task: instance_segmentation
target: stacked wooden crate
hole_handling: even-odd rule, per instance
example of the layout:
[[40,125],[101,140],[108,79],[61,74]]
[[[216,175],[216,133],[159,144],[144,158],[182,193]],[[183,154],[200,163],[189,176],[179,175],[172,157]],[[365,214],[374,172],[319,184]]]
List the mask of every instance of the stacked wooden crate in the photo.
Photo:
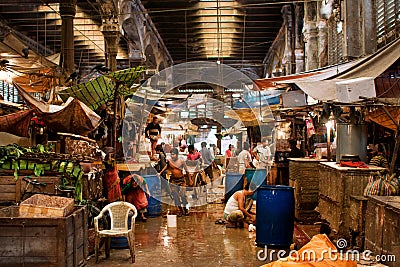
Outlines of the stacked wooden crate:
[[0,210],[0,244],[0,266],[57,266],[61,267],[74,266],[84,266],[88,255],[87,242],[88,242],[87,217],[85,207],[77,207],[72,214],[66,217],[50,218],[28,218],[19,216],[18,206],[5,208]]
[[[56,186],[60,185],[61,178],[61,174],[48,172],[44,175],[38,177],[34,175],[33,171],[29,170],[20,170],[18,173],[18,177],[16,180],[13,174],[14,171],[8,170],[0,170],[0,202],[18,202],[21,198],[21,196],[26,188],[26,182],[23,181],[22,177],[29,175],[38,182],[47,184],[45,186],[40,188],[42,193],[56,194]],[[28,187],[28,193],[33,189]],[[33,191],[38,192],[39,188]],[[26,196],[30,196],[29,194]]]

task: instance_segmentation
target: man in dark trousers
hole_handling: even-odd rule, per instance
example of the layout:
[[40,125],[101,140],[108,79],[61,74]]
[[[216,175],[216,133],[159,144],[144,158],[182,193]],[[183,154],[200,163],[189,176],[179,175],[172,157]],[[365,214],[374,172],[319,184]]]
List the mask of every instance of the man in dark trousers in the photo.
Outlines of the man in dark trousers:
[[202,142],[201,144],[202,150],[201,148],[200,152],[202,156],[203,162],[203,166],[205,174],[210,178],[211,184],[212,186],[213,180],[213,165],[212,165],[214,157],[212,155],[210,150],[206,148],[207,144],[206,142]]
[[151,122],[146,126],[145,131],[146,138],[150,139],[151,147],[151,159],[154,160],[155,158],[155,149],[157,145],[158,140],[161,136],[161,128],[159,124],[158,119],[156,116],[154,116]]

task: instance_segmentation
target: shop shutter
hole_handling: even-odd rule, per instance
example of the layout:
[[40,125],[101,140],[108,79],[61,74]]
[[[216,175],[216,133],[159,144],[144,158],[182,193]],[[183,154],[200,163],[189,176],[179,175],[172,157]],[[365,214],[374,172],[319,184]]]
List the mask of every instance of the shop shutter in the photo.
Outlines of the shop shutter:
[[381,47],[388,43],[392,41],[398,37],[400,33],[400,0],[377,0],[377,33],[378,47]]
[[343,31],[341,27],[342,26],[341,21],[336,21],[338,20],[333,17],[331,17],[328,22],[328,65],[333,65],[338,63],[343,62]]

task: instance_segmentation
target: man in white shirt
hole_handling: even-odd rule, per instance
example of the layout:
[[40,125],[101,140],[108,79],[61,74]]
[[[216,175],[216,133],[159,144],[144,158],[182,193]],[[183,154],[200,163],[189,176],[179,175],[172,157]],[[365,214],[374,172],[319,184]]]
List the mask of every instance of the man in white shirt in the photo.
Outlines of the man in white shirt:
[[249,189],[249,184],[247,184],[243,190],[236,191],[228,200],[224,210],[224,219],[228,221],[227,227],[236,228],[237,226],[242,227],[244,226],[244,222],[246,221],[250,223],[254,223],[256,219],[255,217],[255,213],[251,212],[251,208],[253,200],[249,197],[255,193]]
[[243,145],[243,150],[239,153],[238,157],[239,167],[239,173],[240,173],[244,174],[246,168],[253,168],[252,159],[250,152],[248,151],[250,147],[249,144],[250,143],[245,142]]
[[253,151],[253,153],[257,153],[258,156],[259,168],[266,169],[268,166],[268,162],[270,161],[271,155],[271,151],[269,145],[268,147],[268,142],[267,138],[264,137],[262,140],[262,143],[258,143],[257,146]]

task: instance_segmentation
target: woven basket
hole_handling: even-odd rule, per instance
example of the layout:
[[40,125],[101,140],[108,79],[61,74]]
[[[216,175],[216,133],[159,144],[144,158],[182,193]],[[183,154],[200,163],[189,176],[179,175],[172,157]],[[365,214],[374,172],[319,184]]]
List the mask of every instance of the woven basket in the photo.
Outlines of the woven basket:
[[37,218],[35,217],[65,217],[72,213],[74,208],[74,199],[70,198],[61,197],[44,195],[40,194],[36,194],[22,202],[19,207],[20,217]]

